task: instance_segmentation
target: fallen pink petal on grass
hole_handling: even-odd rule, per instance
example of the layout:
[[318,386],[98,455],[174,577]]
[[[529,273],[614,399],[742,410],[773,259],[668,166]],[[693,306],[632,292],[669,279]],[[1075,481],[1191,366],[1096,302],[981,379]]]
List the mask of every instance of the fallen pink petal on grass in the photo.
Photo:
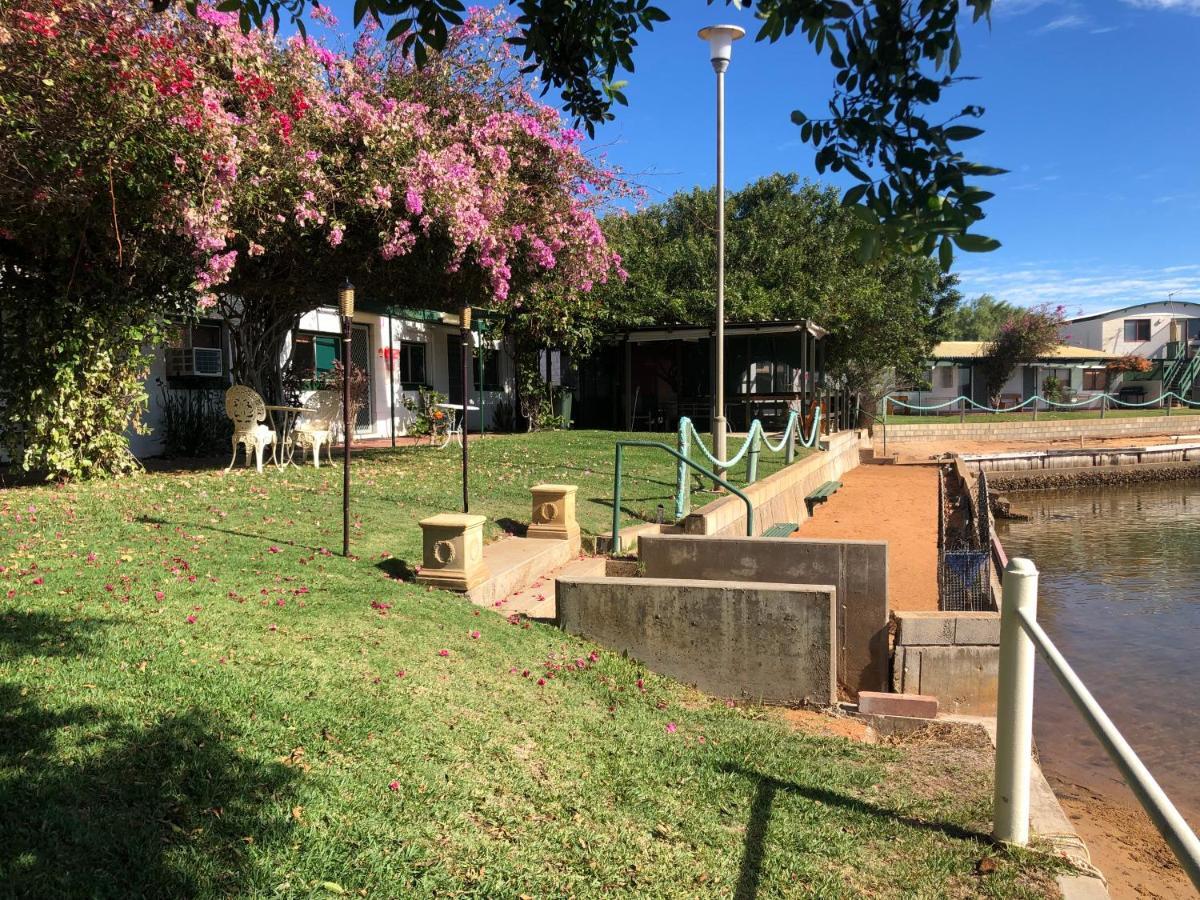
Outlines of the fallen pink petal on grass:
[[437,655],[440,657],[448,657],[450,654],[450,650],[442,648],[437,651]]
[[672,734],[676,733],[677,729],[677,725],[673,722],[668,722],[665,727],[666,733]]

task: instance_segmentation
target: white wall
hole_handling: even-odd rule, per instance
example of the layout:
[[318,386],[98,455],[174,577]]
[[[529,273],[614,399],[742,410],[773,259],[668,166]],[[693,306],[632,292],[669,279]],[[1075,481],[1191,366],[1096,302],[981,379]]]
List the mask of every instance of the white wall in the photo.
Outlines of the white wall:
[[[1163,301],[1115,311],[1105,317],[1084,322],[1066,322],[1060,330],[1064,343],[1101,350],[1116,354],[1134,354],[1149,358],[1161,356],[1167,343],[1171,340],[1171,322],[1179,319],[1181,339],[1186,337],[1186,319],[1200,318],[1200,304],[1183,301]],[[1149,319],[1151,323],[1151,334],[1149,341],[1126,341],[1124,337],[1124,324],[1127,319]]]

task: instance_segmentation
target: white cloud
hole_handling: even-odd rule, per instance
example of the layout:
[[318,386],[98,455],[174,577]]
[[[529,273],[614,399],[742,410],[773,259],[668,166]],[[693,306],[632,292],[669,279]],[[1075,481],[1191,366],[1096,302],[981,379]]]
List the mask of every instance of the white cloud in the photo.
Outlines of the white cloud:
[[1035,33],[1042,34],[1060,30],[1082,28],[1090,25],[1090,21],[1086,17],[1072,13],[1057,17],[1036,29]]
[[1140,9],[1184,12],[1193,14],[1200,15],[1200,0],[1122,0],[1125,4]]
[[957,270],[962,280],[961,290],[967,298],[988,292],[1000,300],[1024,306],[1046,303],[1065,306],[1069,315],[1086,314],[1137,303],[1166,299],[1169,292],[1179,291],[1182,298],[1200,302],[1200,264],[1187,264],[1160,268],[1116,267],[1107,270],[1097,267],[1066,268],[1053,266],[1031,265],[1013,270],[985,267],[967,267]]

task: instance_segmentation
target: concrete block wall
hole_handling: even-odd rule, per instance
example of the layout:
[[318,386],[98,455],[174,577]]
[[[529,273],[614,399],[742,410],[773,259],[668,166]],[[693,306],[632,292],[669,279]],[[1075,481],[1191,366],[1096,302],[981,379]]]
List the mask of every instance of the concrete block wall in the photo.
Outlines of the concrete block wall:
[[969,715],[995,715],[999,657],[1000,619],[998,612],[905,612],[896,614],[897,627],[893,659],[892,688],[899,693],[923,694],[938,697],[941,711]]
[[[951,417],[945,417],[947,422],[936,421],[926,424],[890,424],[886,425],[888,445],[932,440],[1013,441],[1063,440],[1081,436],[1110,437],[1173,434],[1194,434],[1200,431],[1200,417],[1180,415],[1162,417],[1120,418],[1044,421],[1006,421],[961,423]],[[882,426],[878,427],[876,437],[882,440]]]
[[791,585],[630,577],[626,578],[558,578],[556,584],[558,623],[562,629],[638,659],[653,671],[690,683],[709,694],[777,704],[830,706],[836,701],[836,662],[834,644],[836,589],[829,585]]
[[[836,480],[845,472],[859,465],[861,449],[871,446],[865,434],[857,431],[843,431],[828,437],[828,450],[813,454],[743,489],[753,505],[756,535],[778,522],[801,523],[809,517],[804,501],[805,496],[827,481]],[[692,535],[713,535],[746,536],[746,511],[744,502],[734,494],[712,502],[693,512],[683,520],[683,531]]]
[[836,647],[839,682],[850,692],[887,690],[889,673],[887,572],[889,567],[886,541],[842,541],[781,538],[673,535],[646,535],[639,538],[638,556],[646,577],[699,579],[709,581],[760,582],[791,584],[834,584],[837,593],[836,624]]

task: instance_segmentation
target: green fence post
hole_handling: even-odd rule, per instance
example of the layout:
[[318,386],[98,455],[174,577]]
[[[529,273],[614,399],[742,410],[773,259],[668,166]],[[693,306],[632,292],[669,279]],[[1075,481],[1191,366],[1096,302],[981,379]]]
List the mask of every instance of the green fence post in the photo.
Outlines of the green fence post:
[[[689,474],[685,463],[680,459],[678,466],[675,505],[675,518],[677,522],[687,513],[690,506]],[[690,442],[690,420],[686,417],[681,417],[679,422],[677,444],[678,451],[685,458],[689,456]]]
[[619,528],[621,493],[622,459],[622,447],[619,442],[615,448],[615,460],[612,527],[612,544],[610,555],[615,556],[620,552],[620,543]]
[[796,432],[798,428],[798,416],[795,410],[791,410],[788,422],[785,446],[785,464],[789,465],[793,463],[795,455]]
[[1107,393],[1102,395],[1102,400],[1100,410],[1100,418],[1104,419],[1106,414],[1108,399]]
[[751,443],[748,453],[747,472],[747,483],[752,484],[756,482],[758,464],[761,445],[761,438],[762,428],[756,419],[751,426],[751,434],[748,436]]
[[1038,404],[1038,395],[1035,393],[1033,401],[1031,405],[1033,410],[1032,420],[1035,422],[1037,421]]
[[960,396],[960,424],[965,424],[966,404],[965,396]]

